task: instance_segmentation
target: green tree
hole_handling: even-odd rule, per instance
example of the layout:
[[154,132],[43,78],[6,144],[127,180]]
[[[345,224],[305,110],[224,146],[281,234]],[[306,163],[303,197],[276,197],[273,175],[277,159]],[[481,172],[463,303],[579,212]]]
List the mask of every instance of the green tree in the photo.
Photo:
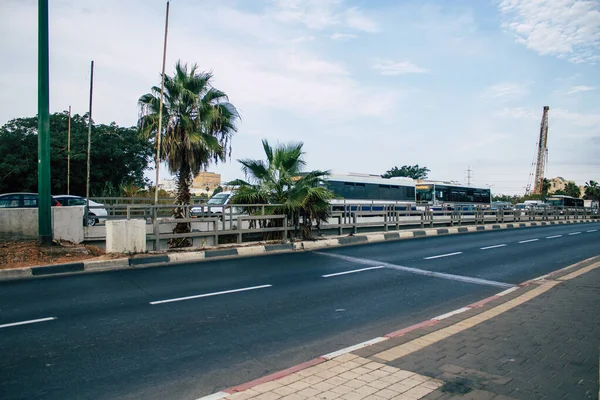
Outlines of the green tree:
[[217,186],[219,187],[216,187],[212,193],[211,197],[212,196],[214,196],[219,193],[223,192],[223,187],[221,186]]
[[399,168],[395,166],[384,174],[380,176],[384,178],[401,177],[409,177],[415,179],[426,179],[430,170],[426,167],[421,167],[417,164],[412,166],[406,165]]
[[[146,141],[139,138],[136,129],[132,127],[120,127],[113,122],[109,125],[93,124],[91,135],[91,154],[90,191],[92,195],[98,196],[112,188],[131,184],[141,186],[145,186],[144,173],[151,158],[152,148]],[[37,192],[37,131],[38,125],[37,116],[13,119],[0,128],[0,192],[16,192],[20,191]],[[68,112],[61,112],[50,115],[51,190],[53,194],[67,194],[67,136]],[[71,163],[70,194],[85,196],[86,190],[86,176],[88,120],[87,115],[74,114],[71,119]]]
[[[291,143],[273,147],[264,139],[262,143],[266,156],[266,161],[248,159],[238,160],[242,165],[242,170],[249,181],[239,180],[228,183],[232,185],[240,185],[232,199],[233,204],[277,204],[277,206],[268,208],[270,213],[288,216],[288,220],[296,229],[300,229],[301,236],[306,239],[312,238],[312,222],[316,221],[317,227],[329,217],[329,201],[335,195],[323,185],[323,179],[327,176],[327,172],[318,170],[309,172],[302,171],[305,165],[303,147],[303,143]],[[269,221],[267,226],[281,226],[281,220]]]
[[[587,200],[597,201],[595,202],[600,203],[600,185],[596,182],[597,181],[591,180],[590,181],[585,183],[585,187],[584,196]],[[600,206],[600,204],[596,205]]]
[[551,195],[567,195],[567,193],[563,190],[559,189],[555,191],[550,194]]
[[[161,159],[166,162],[169,169],[177,178],[177,205],[190,205],[191,194],[190,189],[194,176],[208,167],[211,162],[225,161],[231,150],[231,139],[236,130],[236,124],[240,117],[235,107],[230,103],[226,94],[211,85],[212,74],[199,71],[197,65],[188,66],[177,61],[174,76],[164,75],[164,98],[162,114],[161,151]],[[140,114],[138,125],[141,136],[153,143],[158,129],[158,120],[160,97],[160,87],[154,86],[150,92],[139,98]],[[190,233],[190,223],[181,223],[176,226],[174,233]],[[171,241],[171,247],[184,247],[192,244],[188,238]],[[184,218],[183,208],[179,207],[175,211],[175,218]]]
[[568,182],[565,187],[565,192],[567,196],[578,198],[581,196],[581,191],[579,187],[573,182]]

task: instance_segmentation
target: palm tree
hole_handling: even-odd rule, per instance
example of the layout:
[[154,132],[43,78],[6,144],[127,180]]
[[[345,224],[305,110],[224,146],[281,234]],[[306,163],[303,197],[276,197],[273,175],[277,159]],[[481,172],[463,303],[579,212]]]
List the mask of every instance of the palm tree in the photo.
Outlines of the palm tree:
[[[164,75],[164,92],[162,116],[161,149],[161,160],[167,163],[170,172],[177,176],[177,190],[176,205],[189,205],[191,197],[190,188],[194,176],[199,172],[206,169],[211,162],[225,161],[231,154],[231,138],[237,130],[236,125],[240,117],[235,107],[230,103],[225,93],[213,87],[211,83],[212,73],[199,71],[197,65],[193,64],[190,68],[178,61],[175,67],[175,74],[172,76]],[[153,86],[151,92],[139,97],[140,113],[138,125],[141,135],[152,141],[158,128],[158,115],[160,99],[160,87]],[[190,224],[177,224],[174,233],[190,233]],[[181,247],[190,245],[190,241],[186,238],[172,242],[171,246]],[[174,212],[176,218],[184,218],[184,209],[180,206]]]
[[597,181],[591,180],[590,181],[585,183],[585,193],[584,197],[587,199],[594,201],[600,202],[600,186]]
[[[268,211],[273,214],[286,215],[289,223],[297,229],[300,227],[302,238],[312,238],[312,222],[316,220],[317,226],[326,221],[329,216],[329,200],[334,197],[333,193],[323,185],[323,179],[329,174],[324,171],[318,171],[304,172],[303,143],[292,143],[272,147],[265,138],[262,142],[266,157],[266,161],[248,159],[238,160],[242,165],[242,170],[249,181],[237,180],[228,184],[240,186],[231,202],[238,204],[276,204]],[[281,226],[281,220],[267,221],[267,226]]]
[[542,187],[541,196],[542,201],[545,201],[547,195],[551,187],[551,182],[549,179],[545,178],[544,178],[542,183]]
[[565,187],[565,191],[566,195],[573,197],[579,198],[581,195],[581,191],[579,187],[573,182],[568,182],[566,186]]

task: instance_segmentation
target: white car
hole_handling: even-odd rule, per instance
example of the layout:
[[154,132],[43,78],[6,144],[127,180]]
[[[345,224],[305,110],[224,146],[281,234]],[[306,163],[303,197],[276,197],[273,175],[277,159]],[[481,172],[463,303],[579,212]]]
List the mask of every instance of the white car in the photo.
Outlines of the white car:
[[224,211],[224,207],[222,206],[229,204],[233,196],[233,192],[227,191],[229,192],[221,192],[216,194],[210,198],[206,204],[192,207],[190,210],[190,214],[193,216],[222,216]]
[[[90,208],[88,214],[88,226],[93,226],[101,222],[105,222],[107,218],[108,214],[107,210],[104,208],[104,204],[98,203],[89,199],[89,204]],[[52,198],[60,202],[61,206],[87,206],[87,200],[83,197],[71,195],[57,195]]]

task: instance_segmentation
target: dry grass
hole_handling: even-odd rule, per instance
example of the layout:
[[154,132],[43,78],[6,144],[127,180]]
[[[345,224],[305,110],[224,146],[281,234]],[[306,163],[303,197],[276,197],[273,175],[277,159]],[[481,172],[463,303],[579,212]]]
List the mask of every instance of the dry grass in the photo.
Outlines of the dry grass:
[[0,242],[0,269],[5,269],[35,266],[74,262],[92,259],[108,259],[121,257],[123,255],[106,255],[104,251],[96,246],[86,245],[76,245],[68,243],[56,243],[52,246],[46,247],[41,247],[37,241],[8,241],[6,242]]

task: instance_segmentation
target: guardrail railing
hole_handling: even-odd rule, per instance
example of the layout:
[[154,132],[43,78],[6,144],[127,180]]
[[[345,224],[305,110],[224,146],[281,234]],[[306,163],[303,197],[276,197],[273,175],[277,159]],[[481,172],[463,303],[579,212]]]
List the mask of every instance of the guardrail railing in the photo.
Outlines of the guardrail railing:
[[[305,222],[296,216],[291,220],[276,211],[280,205],[272,204],[204,205],[200,208],[195,205],[185,205],[115,204],[102,207],[90,206],[89,211],[93,213],[95,208],[105,208],[108,215],[100,218],[100,224],[86,228],[86,240],[103,240],[105,235],[104,221],[112,219],[145,219],[147,227],[147,239],[152,242],[155,250],[166,248],[169,241],[188,237],[193,247],[202,247],[212,245],[276,239],[280,240],[292,238],[297,235],[298,225]],[[499,223],[599,218],[597,209],[561,209],[495,210],[479,208],[467,210],[459,209],[420,207],[408,204],[338,204],[330,206],[330,216],[327,222],[312,226],[312,230],[318,235],[332,235],[355,234],[364,231],[383,231],[442,226],[480,225],[490,223]],[[190,232],[176,232],[175,228],[179,224],[187,224]],[[174,218],[175,211],[184,218]]]

